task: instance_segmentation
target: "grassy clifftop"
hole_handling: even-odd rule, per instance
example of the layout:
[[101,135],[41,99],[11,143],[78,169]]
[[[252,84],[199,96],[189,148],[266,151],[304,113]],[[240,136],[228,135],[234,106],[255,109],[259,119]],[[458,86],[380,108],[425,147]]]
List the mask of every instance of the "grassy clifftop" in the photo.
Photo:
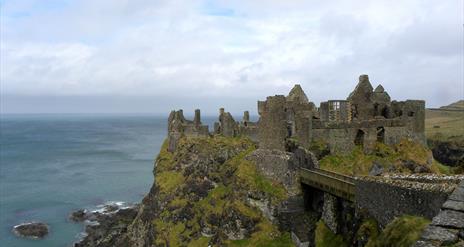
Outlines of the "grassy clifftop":
[[450,169],[442,165],[433,159],[431,151],[427,148],[417,143],[405,139],[397,145],[391,147],[381,143],[377,143],[374,151],[370,154],[365,154],[360,147],[355,148],[351,153],[336,155],[328,155],[320,160],[320,166],[321,168],[349,175],[368,175],[375,165],[384,172],[407,173],[424,172],[428,172],[440,174],[450,174]]
[[152,220],[154,232],[154,245],[159,246],[209,246],[207,244],[233,246],[293,246],[289,234],[280,232],[268,219],[264,217],[259,209],[251,205],[248,200],[251,194],[254,198],[276,204],[286,199],[286,189],[281,185],[262,176],[251,162],[244,158],[257,147],[250,141],[242,138],[228,138],[217,136],[213,138],[185,138],[180,141],[177,150],[173,153],[166,152],[166,142],[156,160],[155,177],[155,183],[160,210]]

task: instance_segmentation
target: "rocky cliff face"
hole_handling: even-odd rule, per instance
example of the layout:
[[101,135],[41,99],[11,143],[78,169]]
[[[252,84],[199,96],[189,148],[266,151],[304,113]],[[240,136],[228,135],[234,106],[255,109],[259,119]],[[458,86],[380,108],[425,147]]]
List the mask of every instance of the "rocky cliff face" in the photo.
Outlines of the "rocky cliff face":
[[[273,244],[277,246],[292,246],[290,234],[279,230],[279,226],[273,223],[273,208],[277,207],[287,199],[287,192],[284,186],[279,182],[266,178],[257,171],[253,162],[244,158],[256,149],[254,144],[246,139],[216,137],[180,139],[175,153],[168,153],[164,145],[156,161],[154,172],[155,182],[150,191],[142,201],[138,214],[128,228],[126,233],[118,237],[117,241],[112,242],[132,246],[225,246],[269,246]],[[270,212],[266,218],[265,210]]]
[[428,144],[431,148],[433,153],[433,157],[440,162],[446,165],[455,167],[460,166],[464,166],[464,141],[460,140],[428,140]]

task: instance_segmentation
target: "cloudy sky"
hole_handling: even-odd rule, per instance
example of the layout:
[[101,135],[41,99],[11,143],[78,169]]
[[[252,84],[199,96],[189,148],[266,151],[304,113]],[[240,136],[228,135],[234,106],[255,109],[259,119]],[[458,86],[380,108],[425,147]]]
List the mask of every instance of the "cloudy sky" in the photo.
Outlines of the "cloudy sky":
[[360,74],[368,74],[374,87],[380,82],[394,99],[425,99],[428,107],[436,107],[464,98],[463,45],[463,0],[439,1],[435,0],[373,1],[303,1],[251,0],[225,1],[202,0],[196,1],[158,0],[1,0],[1,33],[0,67],[1,111],[5,113],[20,112],[123,112],[164,114],[174,108],[184,108],[187,112],[199,107],[207,114],[215,113],[221,105],[233,112],[247,110],[256,111],[256,100],[275,94],[286,94],[296,82],[301,84],[311,101],[317,103],[330,99],[344,99],[355,86]]

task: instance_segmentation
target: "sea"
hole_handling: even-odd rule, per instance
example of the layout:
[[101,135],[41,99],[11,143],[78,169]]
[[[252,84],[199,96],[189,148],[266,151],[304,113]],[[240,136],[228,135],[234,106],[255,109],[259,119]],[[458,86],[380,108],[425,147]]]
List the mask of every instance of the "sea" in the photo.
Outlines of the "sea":
[[[67,218],[73,210],[85,208],[90,210],[108,202],[119,202],[134,203],[139,202],[149,190],[154,181],[153,175],[154,161],[167,134],[167,117],[147,115],[125,114],[2,114],[0,120],[0,246],[11,247],[68,247],[80,238],[84,228],[82,224],[72,222]],[[12,232],[12,226],[31,221],[40,221],[50,225],[50,232],[44,239],[36,240],[17,237]],[[202,122],[209,124],[210,129],[215,118],[210,117]]]

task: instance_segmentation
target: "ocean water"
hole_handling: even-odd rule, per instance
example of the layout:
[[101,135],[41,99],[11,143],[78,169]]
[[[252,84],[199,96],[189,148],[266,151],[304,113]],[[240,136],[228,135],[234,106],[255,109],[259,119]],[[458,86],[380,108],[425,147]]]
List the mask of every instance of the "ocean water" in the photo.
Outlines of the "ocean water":
[[[151,116],[121,115],[2,115],[0,121],[0,246],[17,247],[38,247],[71,246],[83,229],[83,225],[70,222],[67,218],[71,211],[82,208],[92,208],[109,201],[139,202],[149,190],[153,182],[153,162],[166,135],[166,118]],[[10,232],[14,225],[33,220],[42,221],[50,225],[50,234],[44,240],[30,240],[17,237]]]

